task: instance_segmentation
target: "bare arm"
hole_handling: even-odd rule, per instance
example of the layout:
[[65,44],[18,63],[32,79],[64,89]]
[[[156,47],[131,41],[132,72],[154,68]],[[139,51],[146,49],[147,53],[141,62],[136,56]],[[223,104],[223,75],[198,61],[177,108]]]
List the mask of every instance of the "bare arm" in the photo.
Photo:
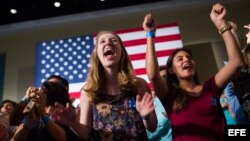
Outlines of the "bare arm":
[[149,116],[149,118],[143,119],[144,126],[150,131],[152,132],[156,129],[157,125],[157,119],[156,114],[154,108],[155,110],[154,103],[154,99],[152,95],[151,93],[150,95],[150,90],[147,83],[144,79],[140,78],[138,78],[137,88],[138,92],[138,94],[136,98],[136,108],[138,112],[139,112],[141,117],[145,117]]
[[[239,47],[232,33],[228,28],[222,35],[221,35],[224,41],[226,48],[228,56],[228,64],[226,65],[221,69],[219,71],[215,76],[215,82],[218,87],[222,89],[224,88],[226,84],[230,81],[237,72],[239,69],[243,64],[243,57]],[[226,13],[226,10],[223,5],[222,5],[218,3],[214,5],[210,14],[211,19],[214,23],[217,29],[219,30],[226,25],[225,17]]]
[[80,112],[80,124],[78,121],[74,122],[72,122],[71,127],[76,134],[81,138],[86,140],[90,138],[91,137],[92,125],[92,120],[91,103],[90,98],[87,96],[85,91],[83,89],[81,92],[80,107],[81,111]]
[[[155,37],[147,37],[147,41],[146,58],[146,69],[147,75],[149,79],[153,86],[155,93],[159,98],[163,98],[167,95],[168,91],[168,87],[167,87],[165,79],[160,75],[158,61],[156,56],[155,45]],[[147,32],[152,32],[156,31],[156,26],[151,14],[147,14],[144,19],[143,26],[144,30]]]

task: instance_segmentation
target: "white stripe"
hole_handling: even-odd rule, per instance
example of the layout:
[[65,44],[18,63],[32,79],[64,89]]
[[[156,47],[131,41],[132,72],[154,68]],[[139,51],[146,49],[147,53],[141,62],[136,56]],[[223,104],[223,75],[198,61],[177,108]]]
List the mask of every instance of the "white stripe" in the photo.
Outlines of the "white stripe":
[[[140,60],[132,61],[132,66],[133,64],[134,69],[138,69],[145,68],[145,59]],[[158,62],[160,66],[165,65],[168,58],[168,56],[163,56],[165,57],[158,57]]]
[[[156,50],[157,51],[169,50],[172,49],[179,48],[183,47],[183,44],[181,40],[177,40],[173,41],[163,42],[157,43],[155,44]],[[126,49],[129,55],[133,55],[136,54],[145,53],[146,51],[146,44],[142,45],[134,46],[126,47]]]
[[80,82],[78,83],[70,83],[69,86],[69,93],[76,92],[80,92],[80,91],[84,84],[84,82]]
[[[142,31],[131,32],[118,34],[121,38],[123,42],[126,41],[141,39],[144,39],[146,35],[144,30],[140,30]],[[157,37],[161,36],[172,35],[176,34],[180,34],[179,28],[177,26],[173,27],[161,28],[157,29],[156,34]]]

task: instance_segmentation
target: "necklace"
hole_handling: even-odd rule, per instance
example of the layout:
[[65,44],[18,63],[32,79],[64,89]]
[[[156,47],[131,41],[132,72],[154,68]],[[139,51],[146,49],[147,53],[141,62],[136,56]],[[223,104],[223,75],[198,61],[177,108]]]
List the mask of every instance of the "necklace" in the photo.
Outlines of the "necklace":
[[119,93],[121,94],[115,95],[110,96],[112,95],[105,95],[104,97],[104,101],[107,102],[107,103],[112,105],[113,103],[119,100],[123,97],[123,94]]

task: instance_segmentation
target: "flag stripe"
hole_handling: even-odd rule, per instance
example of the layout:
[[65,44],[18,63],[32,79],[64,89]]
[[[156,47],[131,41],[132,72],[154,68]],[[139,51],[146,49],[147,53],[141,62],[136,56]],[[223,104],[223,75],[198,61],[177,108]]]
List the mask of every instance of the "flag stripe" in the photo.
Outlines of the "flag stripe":
[[[159,43],[160,42],[166,42],[176,40],[180,40],[181,38],[181,36],[177,34],[175,35],[161,36],[156,38],[155,41],[155,42]],[[127,48],[131,46],[138,45],[145,45],[146,43],[145,37],[142,39],[132,40],[123,42],[124,46]]]

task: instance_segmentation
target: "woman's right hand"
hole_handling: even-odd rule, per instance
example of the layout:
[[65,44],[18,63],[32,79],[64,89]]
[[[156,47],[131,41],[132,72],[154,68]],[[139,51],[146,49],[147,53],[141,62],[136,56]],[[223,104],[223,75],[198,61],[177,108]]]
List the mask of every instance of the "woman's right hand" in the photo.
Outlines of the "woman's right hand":
[[75,111],[75,107],[74,109],[68,102],[66,106],[66,107],[61,104],[57,102],[56,102],[54,106],[49,106],[49,107],[47,111],[52,117],[52,119],[53,119],[63,124],[70,126],[71,124],[72,123],[76,121],[79,122],[79,118]]

